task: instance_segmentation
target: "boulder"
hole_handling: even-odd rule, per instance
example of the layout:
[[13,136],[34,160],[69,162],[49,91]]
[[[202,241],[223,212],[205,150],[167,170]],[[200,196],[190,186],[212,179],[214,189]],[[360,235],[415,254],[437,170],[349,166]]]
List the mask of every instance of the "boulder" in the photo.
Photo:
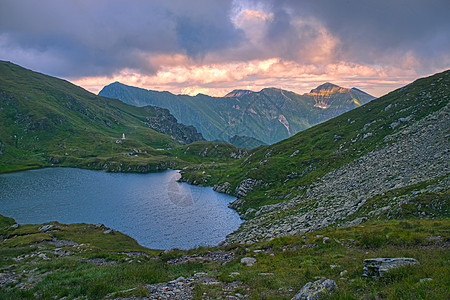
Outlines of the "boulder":
[[335,281],[328,279],[320,279],[314,282],[309,282],[305,285],[302,288],[291,300],[299,300],[303,299],[308,300],[315,300],[324,298],[332,293],[337,287]]
[[400,258],[380,258],[366,259],[364,260],[363,277],[384,277],[385,274],[392,269],[393,269],[409,265],[414,265],[419,263],[416,259],[412,258],[398,257]]
[[244,264],[248,266],[252,266],[256,263],[256,259],[252,257],[245,257],[241,259],[241,263]]

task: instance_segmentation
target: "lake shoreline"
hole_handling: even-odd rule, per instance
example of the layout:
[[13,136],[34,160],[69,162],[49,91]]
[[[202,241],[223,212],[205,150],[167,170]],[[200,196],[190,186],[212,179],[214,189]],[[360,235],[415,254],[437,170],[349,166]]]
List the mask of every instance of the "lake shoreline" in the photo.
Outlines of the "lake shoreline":
[[[213,191],[211,187],[201,187],[178,182],[171,178],[172,186],[165,186],[166,183],[158,183],[162,187],[160,192],[151,191],[151,196],[145,196],[153,199],[158,197],[162,194],[168,194],[164,197],[168,198],[163,206],[167,206],[171,207],[175,214],[184,214],[186,210],[192,213],[197,213],[199,214],[206,211],[207,216],[212,220],[210,215],[216,216],[218,219],[218,224],[203,225],[206,227],[216,228],[217,232],[211,229],[211,235],[205,233],[204,235],[209,238],[212,242],[203,242],[194,245],[192,241],[187,244],[180,245],[180,244],[173,247],[167,245],[162,247],[152,246],[147,242],[143,242],[135,232],[144,230],[138,227],[128,227],[127,231],[120,227],[111,226],[109,222],[104,222],[100,219],[96,219],[92,221],[73,222],[67,222],[62,219],[65,216],[60,216],[56,218],[47,219],[46,222],[39,221],[31,222],[24,222],[21,218],[14,214],[11,214],[2,209],[1,214],[3,215],[12,216],[20,224],[37,224],[48,223],[48,221],[55,221],[66,224],[85,223],[89,224],[104,223],[105,225],[136,239],[140,244],[149,249],[171,249],[175,248],[182,249],[192,249],[199,246],[210,247],[217,247],[226,240],[226,236],[239,229],[242,221],[236,211],[228,207],[228,204],[234,201],[230,198],[226,203],[220,205],[223,207],[219,210],[229,211],[223,213],[215,212],[213,213],[206,210],[211,209],[214,205],[218,205],[217,199],[224,199],[229,196]],[[136,173],[100,172],[100,174],[109,175],[119,175],[115,177],[105,176],[108,178],[123,178],[120,175],[129,174],[135,176],[138,174],[144,176],[132,177],[135,178],[141,178],[141,180],[145,180],[149,175],[160,174],[168,181],[168,177],[179,176],[179,170],[174,170],[170,169],[162,172],[153,172],[146,174]],[[50,168],[45,168],[28,170],[23,172],[34,171],[39,171],[47,169],[52,170],[65,170],[70,169],[82,171],[96,171],[82,168],[52,167]],[[229,230],[219,241],[218,236],[224,229],[218,228],[222,226],[227,227],[226,222],[231,222],[225,220],[236,220],[229,224],[235,224],[232,230]],[[178,234],[175,229],[168,233],[167,239],[171,239]],[[153,229],[149,233],[154,235],[154,232],[159,230],[163,233],[165,227],[171,227],[169,226],[164,226],[158,229],[151,227]],[[201,200],[202,194],[209,195],[214,195],[212,199],[208,200]],[[182,190],[170,191],[166,190],[169,188],[180,188],[181,186]],[[188,190],[189,196],[184,197],[182,193]],[[1,174],[0,175],[1,176],[12,174],[20,174],[20,172],[13,172],[15,173]],[[82,184],[79,179],[76,183],[82,188]],[[196,233],[197,229],[192,232],[197,237],[201,234]],[[142,207],[146,208],[150,204],[146,204]],[[197,220],[197,224],[202,224],[201,221]],[[191,234],[185,229],[181,229],[187,231],[186,235]],[[141,218],[145,218],[146,214],[143,214]],[[183,215],[176,215],[176,218],[178,218]],[[211,203],[204,203],[204,201],[208,201]],[[175,216],[168,216],[173,219]],[[234,217],[230,216],[230,211],[231,213]],[[142,196],[138,194],[138,198]],[[192,210],[200,210],[196,212]],[[201,217],[201,219],[205,219],[205,217]],[[166,172],[171,172],[169,173],[163,174]],[[195,203],[199,201],[201,203]],[[108,210],[110,208],[104,208]],[[109,213],[113,215],[115,213]]]

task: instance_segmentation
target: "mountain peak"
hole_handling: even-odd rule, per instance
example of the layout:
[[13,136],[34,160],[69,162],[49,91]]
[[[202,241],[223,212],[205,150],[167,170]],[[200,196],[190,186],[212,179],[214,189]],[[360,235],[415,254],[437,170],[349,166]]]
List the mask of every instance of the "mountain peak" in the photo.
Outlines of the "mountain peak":
[[314,106],[319,108],[326,109],[332,106],[340,107],[349,103],[353,103],[358,106],[370,100],[374,99],[374,97],[356,88],[348,89],[350,88],[344,88],[329,82],[327,82],[311,90],[309,93],[303,95],[313,97],[315,102],[316,102]]
[[325,83],[320,85],[314,89],[313,88],[310,92],[310,94],[315,93],[319,93],[323,91],[335,91],[333,90],[340,91],[341,89],[344,90],[348,90],[332,83],[328,82]]
[[236,89],[231,92],[230,92],[223,97],[240,97],[249,94],[253,93],[254,92],[250,90]]

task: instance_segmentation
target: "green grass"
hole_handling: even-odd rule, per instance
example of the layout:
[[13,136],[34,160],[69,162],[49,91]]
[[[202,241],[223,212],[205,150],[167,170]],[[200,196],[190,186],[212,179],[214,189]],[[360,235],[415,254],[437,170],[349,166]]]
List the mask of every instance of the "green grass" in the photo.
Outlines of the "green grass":
[[[55,227],[45,233],[52,238],[67,239],[79,242],[79,246],[65,246],[59,247],[73,254],[61,257],[53,253],[54,247],[37,238],[44,233],[38,231],[39,225],[22,225],[15,229],[1,229],[0,234],[7,239],[0,242],[0,273],[21,274],[17,283],[0,287],[1,299],[69,298],[86,297],[90,299],[103,299],[107,294],[134,289],[119,296],[147,296],[150,291],[144,287],[148,284],[170,281],[181,276],[188,277],[197,272],[205,272],[216,277],[222,283],[240,282],[240,287],[234,292],[248,295],[249,299],[289,299],[306,283],[320,277],[330,278],[336,281],[339,290],[330,299],[446,299],[450,294],[450,272],[447,266],[450,253],[448,246],[450,235],[450,219],[433,220],[411,219],[409,220],[373,221],[360,226],[341,228],[329,228],[302,236],[292,236],[282,237],[249,245],[238,244],[224,247],[176,250],[166,253],[141,247],[134,240],[118,232],[112,235],[103,233],[104,229],[93,225],[83,224],[68,225],[52,223]],[[363,260],[367,258],[404,256],[417,259],[421,264],[392,271],[384,279],[362,278]],[[236,258],[225,264],[208,261],[196,261],[178,265],[167,264],[166,260],[184,255],[200,254],[219,249],[234,253]],[[195,299],[205,298],[205,294],[213,298],[224,297],[225,293],[220,286],[203,285],[198,283],[194,291]],[[248,267],[240,263],[241,257],[254,257],[258,260],[254,266]],[[101,258],[114,264],[99,266],[87,261],[94,258]],[[32,277],[41,279],[27,289],[18,289],[15,284],[33,282]],[[47,260],[40,258],[36,253],[46,253]],[[136,252],[136,256],[127,256],[125,252]],[[420,282],[425,277],[433,280]],[[237,271],[239,275],[229,276]],[[260,273],[273,273],[266,276]]]
[[14,219],[0,215],[0,228],[2,228],[13,225],[15,223]]
[[[249,178],[260,180],[264,183],[257,187],[235,208],[242,213],[249,208],[258,208],[264,205],[277,203],[292,198],[305,192],[305,187],[335,169],[345,165],[371,151],[390,144],[395,141],[384,140],[386,136],[394,134],[404,127],[405,123],[393,126],[401,118],[408,119],[412,122],[418,121],[448,104],[450,91],[450,70],[429,77],[420,79],[411,84],[390,93],[365,105],[301,132],[290,138],[269,146],[263,146],[250,150],[247,157],[225,164],[209,165],[187,168],[184,172],[182,180],[189,182],[202,182],[209,185],[222,184],[229,181],[231,194],[236,194],[236,189],[244,179]],[[210,176],[205,181],[203,170]],[[371,137],[363,138],[366,133],[371,133]]]
[[[167,110],[151,106],[143,107],[135,107],[124,103],[116,99],[111,99],[95,95],[66,81],[27,70],[11,63],[0,62],[0,173],[55,166],[69,166],[120,172],[154,172],[171,168],[180,168],[194,162],[232,159],[228,156],[223,156],[238,148],[227,144],[217,144],[210,142],[191,147],[198,149],[205,147],[219,147],[225,151],[216,151],[219,156],[212,155],[214,151],[204,157],[189,152],[185,153],[186,147],[182,147],[179,140],[192,141],[201,139],[193,128],[177,123]],[[152,129],[148,124],[156,127],[159,131]],[[123,132],[127,138],[121,141]]]

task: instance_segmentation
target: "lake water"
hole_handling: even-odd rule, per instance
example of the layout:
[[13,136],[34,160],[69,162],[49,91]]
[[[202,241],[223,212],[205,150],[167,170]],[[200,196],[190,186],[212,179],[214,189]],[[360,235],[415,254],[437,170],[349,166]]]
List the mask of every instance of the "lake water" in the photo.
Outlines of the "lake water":
[[102,223],[109,227],[122,232],[134,238],[142,245],[150,248],[161,249],[179,248],[186,249],[201,246],[216,245],[225,239],[226,235],[237,229],[241,222],[237,213],[227,207],[235,198],[212,191],[212,187],[200,187],[176,182],[180,175],[178,171],[170,170],[161,173],[141,174],[108,173],[97,171],[69,168],[48,168],[0,175],[0,214],[11,217],[21,224],[36,224],[53,221],[64,223]]

